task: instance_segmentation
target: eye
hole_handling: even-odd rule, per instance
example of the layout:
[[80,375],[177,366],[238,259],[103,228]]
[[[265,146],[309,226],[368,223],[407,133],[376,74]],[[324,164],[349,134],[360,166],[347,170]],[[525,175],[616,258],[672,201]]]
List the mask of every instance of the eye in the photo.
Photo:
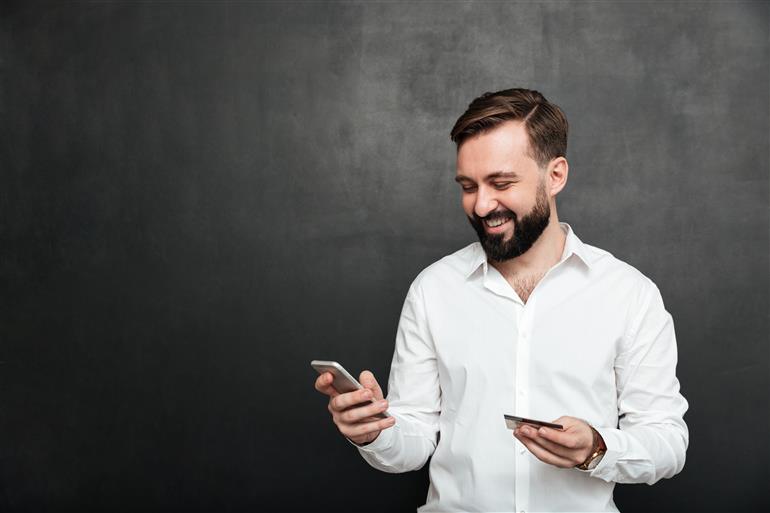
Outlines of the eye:
[[513,182],[505,182],[503,183],[494,183],[493,186],[497,189],[503,189],[508,188],[511,184],[512,186]]
[[463,192],[469,193],[467,192],[472,192],[477,188],[474,186],[463,186],[462,188]]

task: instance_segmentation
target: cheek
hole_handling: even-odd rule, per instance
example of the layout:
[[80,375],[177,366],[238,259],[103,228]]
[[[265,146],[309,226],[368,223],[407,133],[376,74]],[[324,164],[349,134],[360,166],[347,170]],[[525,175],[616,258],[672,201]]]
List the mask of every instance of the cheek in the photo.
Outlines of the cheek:
[[520,218],[523,213],[526,213],[527,210],[525,206],[523,206],[523,200],[519,195],[518,197],[511,194],[505,197],[500,199],[499,204],[499,208],[502,210],[506,210],[514,213]]
[[463,194],[462,199],[462,205],[463,209],[467,216],[473,217],[473,211],[475,203],[475,196],[470,194]]

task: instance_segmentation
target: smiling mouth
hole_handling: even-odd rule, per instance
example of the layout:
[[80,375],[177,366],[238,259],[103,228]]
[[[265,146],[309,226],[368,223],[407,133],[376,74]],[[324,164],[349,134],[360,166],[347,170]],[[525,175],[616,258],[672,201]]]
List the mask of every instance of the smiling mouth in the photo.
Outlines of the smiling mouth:
[[486,228],[490,230],[494,230],[498,229],[507,225],[511,220],[510,218],[500,220],[499,218],[491,221],[487,220],[484,220],[484,224]]

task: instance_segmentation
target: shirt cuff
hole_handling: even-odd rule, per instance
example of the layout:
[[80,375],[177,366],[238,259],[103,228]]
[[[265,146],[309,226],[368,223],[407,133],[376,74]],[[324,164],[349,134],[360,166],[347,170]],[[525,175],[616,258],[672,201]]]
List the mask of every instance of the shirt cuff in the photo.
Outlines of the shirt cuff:
[[381,431],[376,439],[367,445],[361,445],[357,444],[348,438],[346,437],[347,440],[358,449],[363,452],[370,453],[378,453],[391,447],[393,440],[393,430],[396,426],[392,426]]
[[622,434],[619,429],[593,426],[603,439],[607,449],[598,465],[594,469],[583,471],[582,472],[611,483],[614,473],[614,467],[625,446],[625,441]]

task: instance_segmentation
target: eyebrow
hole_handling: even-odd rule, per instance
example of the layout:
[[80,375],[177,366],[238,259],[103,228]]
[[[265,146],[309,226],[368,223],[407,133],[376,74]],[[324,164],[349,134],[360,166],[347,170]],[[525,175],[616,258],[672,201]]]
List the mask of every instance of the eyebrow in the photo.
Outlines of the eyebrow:
[[[519,178],[519,175],[512,171],[495,171],[483,177],[486,180],[491,180],[499,178],[511,178],[515,179]],[[457,175],[454,180],[459,183],[462,182],[473,181],[472,179],[464,175]]]

